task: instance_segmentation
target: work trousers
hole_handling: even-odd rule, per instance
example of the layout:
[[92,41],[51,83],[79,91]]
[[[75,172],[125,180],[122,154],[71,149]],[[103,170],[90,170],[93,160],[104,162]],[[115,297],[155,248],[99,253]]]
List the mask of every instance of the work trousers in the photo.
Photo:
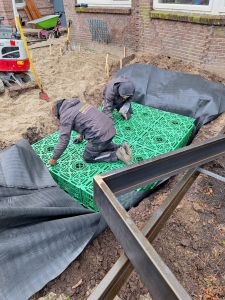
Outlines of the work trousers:
[[92,142],[88,142],[84,151],[83,156],[84,161],[92,163],[95,162],[114,162],[118,160],[116,153],[116,150],[122,145],[118,145],[111,142],[113,138],[111,138],[111,139],[105,142],[100,142],[96,143]]

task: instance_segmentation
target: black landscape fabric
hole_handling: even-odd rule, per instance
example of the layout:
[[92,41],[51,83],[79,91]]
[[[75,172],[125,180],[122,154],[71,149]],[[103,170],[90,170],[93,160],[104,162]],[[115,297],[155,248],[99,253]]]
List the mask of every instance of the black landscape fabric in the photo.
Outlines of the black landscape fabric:
[[201,126],[217,118],[221,113],[225,111],[225,86],[221,84],[217,84],[205,79],[199,75],[182,73],[169,71],[150,65],[134,63],[119,70],[114,77],[125,76],[130,78],[135,83],[136,89],[134,101],[138,103],[170,112],[194,118],[196,119],[195,124],[195,135]]
[[66,193],[59,188],[52,178],[47,168],[41,160],[35,153],[28,142],[22,139],[15,144],[0,152],[0,261],[0,298],[6,300],[23,300],[27,299],[40,289],[48,282],[60,274],[82,251],[89,242],[93,238],[103,230],[106,225],[105,221],[101,219],[100,213],[96,213],[81,206]]
[[[81,253],[86,246],[106,228],[107,224],[100,214],[85,208],[74,200],[55,183],[47,168],[26,140],[22,139],[0,152],[0,267],[0,299],[9,300],[26,300],[65,270],[70,263]],[[132,192],[121,197],[121,203],[126,209],[143,199],[144,192]]]

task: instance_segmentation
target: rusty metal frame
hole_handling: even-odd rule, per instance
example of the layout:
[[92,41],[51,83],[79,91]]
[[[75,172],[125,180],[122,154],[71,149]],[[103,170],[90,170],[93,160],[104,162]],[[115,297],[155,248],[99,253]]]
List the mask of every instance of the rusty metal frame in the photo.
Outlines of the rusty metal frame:
[[[197,167],[207,162],[212,161],[220,157],[225,155],[225,142],[224,129],[218,136],[205,142],[186,147],[115,171],[94,177],[94,199],[109,226],[126,253],[117,262],[95,290],[87,300],[113,299],[134,268],[136,269],[149,291],[153,299],[168,300],[178,299],[183,300],[190,300],[191,298],[183,288],[150,244],[155,238],[200,172]],[[171,176],[194,167],[196,167],[188,171],[181,181],[155,213],[141,232],[130,218],[128,214],[116,199],[115,194],[119,194],[124,193],[130,190]]]

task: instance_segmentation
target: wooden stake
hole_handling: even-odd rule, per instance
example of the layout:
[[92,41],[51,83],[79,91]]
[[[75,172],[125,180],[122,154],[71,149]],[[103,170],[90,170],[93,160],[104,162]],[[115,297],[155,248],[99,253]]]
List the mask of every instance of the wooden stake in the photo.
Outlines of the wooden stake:
[[122,59],[120,59],[120,69],[122,69]]
[[81,50],[80,45],[80,43],[78,48],[80,53]]
[[49,45],[50,57],[52,54],[52,49],[51,44]]
[[124,47],[124,57],[126,57],[126,47]]
[[106,72],[107,70],[108,58],[109,54],[107,54],[106,57],[105,70]]
[[108,79],[109,77],[109,65],[107,63],[106,68],[106,72]]
[[60,56],[62,56],[62,47],[60,47]]

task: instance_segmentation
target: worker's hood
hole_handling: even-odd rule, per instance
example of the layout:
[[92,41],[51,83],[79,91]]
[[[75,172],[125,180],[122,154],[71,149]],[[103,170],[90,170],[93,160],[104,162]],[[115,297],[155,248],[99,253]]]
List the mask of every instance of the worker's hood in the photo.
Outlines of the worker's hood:
[[55,113],[57,118],[59,119],[60,117],[59,111],[64,101],[65,100],[67,99],[61,99],[57,101],[56,108],[56,112]]
[[119,87],[118,91],[121,97],[122,96],[132,96],[134,93],[134,87],[132,83],[128,81],[129,82],[121,82]]
[[63,99],[59,100],[57,103],[56,109],[56,113],[58,120],[60,117],[60,116],[63,112],[64,111],[78,104],[79,102],[80,104],[80,100],[76,98],[72,98],[71,100]]

